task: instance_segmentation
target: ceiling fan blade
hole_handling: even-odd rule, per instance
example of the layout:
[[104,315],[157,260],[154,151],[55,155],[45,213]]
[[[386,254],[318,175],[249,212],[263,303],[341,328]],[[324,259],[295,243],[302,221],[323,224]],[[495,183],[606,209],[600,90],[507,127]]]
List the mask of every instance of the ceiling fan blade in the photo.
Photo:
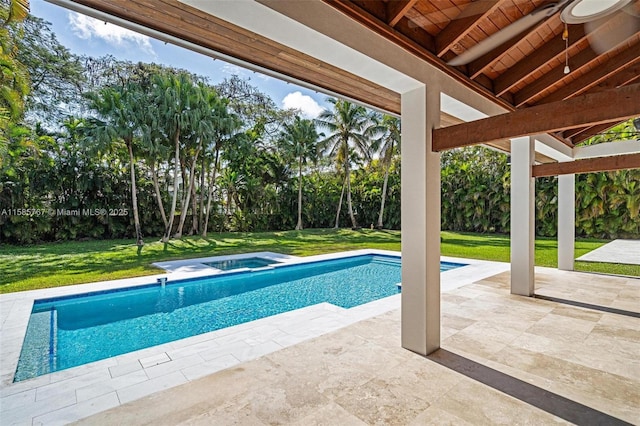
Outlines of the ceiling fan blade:
[[637,18],[640,18],[640,1],[636,0],[636,1],[629,4],[622,9],[624,12]]
[[486,54],[549,16],[553,15],[565,2],[547,5],[532,12],[497,32],[488,37],[448,62],[447,65],[454,66],[464,65]]
[[[593,51],[600,55],[609,51],[624,42],[632,36],[640,31],[640,19],[629,13],[617,12],[619,13],[594,21],[586,22],[584,25],[585,31],[588,35],[589,42]],[[615,26],[606,24],[610,19],[612,22],[615,18]]]

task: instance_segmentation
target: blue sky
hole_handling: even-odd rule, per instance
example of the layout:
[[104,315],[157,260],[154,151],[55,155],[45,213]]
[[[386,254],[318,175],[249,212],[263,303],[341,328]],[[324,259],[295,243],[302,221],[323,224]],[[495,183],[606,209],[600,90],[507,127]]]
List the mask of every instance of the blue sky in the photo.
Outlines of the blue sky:
[[59,41],[77,55],[102,56],[108,54],[123,60],[160,63],[182,68],[207,77],[213,85],[234,74],[245,79],[249,78],[252,84],[271,97],[278,106],[288,108],[299,108],[306,117],[313,118],[326,106],[326,95],[319,93],[232,65],[220,60],[216,60],[174,45],[164,43],[143,35],[87,17],[41,0],[30,0],[31,14],[50,22]]

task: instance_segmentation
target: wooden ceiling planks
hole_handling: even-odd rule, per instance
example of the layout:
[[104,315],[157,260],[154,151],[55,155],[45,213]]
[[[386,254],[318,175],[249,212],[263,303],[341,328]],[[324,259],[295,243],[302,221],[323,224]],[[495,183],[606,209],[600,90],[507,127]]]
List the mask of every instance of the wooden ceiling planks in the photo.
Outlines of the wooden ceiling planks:
[[[460,69],[471,80],[492,92],[496,99],[506,102],[517,108],[522,108],[534,104],[567,86],[573,88],[577,86],[576,80],[584,82],[583,75],[589,75],[593,69],[605,66],[612,54],[598,54],[591,49],[583,25],[569,25],[569,65],[572,73],[564,75],[565,55],[565,45],[561,36],[564,26],[557,12],[534,27]],[[440,65],[446,68],[444,61],[453,57],[542,6],[549,4],[548,0],[482,0],[478,1],[460,0],[418,0],[409,10],[404,0],[399,2],[405,6],[404,13],[415,26],[425,22],[425,28],[433,37],[435,43],[423,46],[425,50],[441,58]],[[602,35],[619,26],[625,16],[619,14],[598,24],[591,37]],[[614,40],[615,44],[624,43],[629,40]],[[347,0],[338,0],[342,3],[352,3]],[[330,5],[336,1],[325,0]],[[387,6],[394,1],[386,1]],[[358,0],[358,5],[365,2]],[[375,9],[369,5],[368,10]],[[377,3],[373,0],[366,3]]]
[[388,24],[392,27],[394,27],[412,7],[416,4],[417,0],[398,0],[400,1],[386,2],[386,20]]
[[451,20],[443,30],[436,36],[436,54],[441,57],[458,42],[467,35],[470,29],[478,22],[484,19],[495,11],[499,4],[499,0],[488,0],[488,1],[469,3],[464,9],[458,9],[459,13],[455,16],[447,15]]
[[[569,83],[543,98],[539,99],[536,104],[548,103],[566,99],[583,93],[598,85],[600,83],[606,80],[610,81],[613,87],[618,87],[629,83],[632,77],[640,72],[640,57],[633,49],[627,49],[612,57],[607,61],[576,78]],[[630,72],[622,73],[629,68],[631,68]]]
[[[526,37],[517,37],[514,39],[506,42],[502,45],[490,52],[471,62],[468,66],[468,74],[471,79],[475,78],[480,74],[487,71],[492,66],[499,61],[512,50],[521,44],[527,42],[528,38]],[[547,24],[543,21],[532,28],[530,33],[536,33],[541,30]],[[560,16],[558,13],[554,15]]]
[[[569,64],[571,71],[568,75],[564,74],[565,58],[565,47],[561,35],[564,28],[559,11],[552,16],[466,65],[458,68],[466,78],[463,82],[476,82],[475,88],[482,94],[491,93],[495,100],[510,109],[516,108],[520,109],[541,103],[548,103],[543,99],[557,100],[560,95],[566,99],[584,93],[589,93],[597,87],[612,88],[630,84],[640,79],[628,75],[637,69],[620,63],[620,56],[616,62],[620,66],[616,69],[607,64],[621,52],[627,52],[626,58],[635,63],[639,51],[634,42],[639,36],[637,32],[626,40],[617,40],[618,47],[605,54],[598,54],[591,49],[587,34],[582,25],[569,25]],[[549,0],[482,0],[471,2],[464,0],[453,2],[449,0],[418,0],[413,7],[406,11],[405,18],[414,26],[423,25],[424,30],[433,36],[428,43],[423,43],[414,36],[410,38],[422,46],[417,49],[422,57],[446,72],[451,71],[446,62],[508,25],[540,7],[549,4]],[[621,18],[619,14],[597,24],[593,34],[603,34],[619,25]],[[487,13],[475,19],[467,19],[471,8],[486,8]],[[341,10],[348,10],[349,0],[323,0],[329,4],[341,3]],[[574,140],[589,132],[585,130],[574,136]],[[358,19],[358,13],[352,10],[347,14]],[[460,81],[459,74],[450,74]],[[617,71],[628,69],[626,74]],[[610,78],[613,83],[605,85]],[[441,58],[434,61],[433,56]],[[579,86],[586,85],[588,90]]]
[[405,35],[391,29],[388,25],[384,24],[377,18],[357,6],[352,2],[348,0],[322,0],[346,15],[388,39],[394,42],[404,49],[430,64],[440,69],[446,74],[483,96],[493,100],[504,107],[510,110],[514,109],[512,104],[508,102],[495,97],[493,93],[486,87],[465,77],[458,71],[448,66],[432,52],[434,48],[433,44],[426,45],[417,43]]
[[[552,62],[564,62],[565,46],[565,41],[560,37],[552,37],[545,43],[529,52],[522,52],[523,54],[509,69],[494,80],[495,84],[494,88],[497,95],[499,96],[509,91],[519,83],[529,77],[536,72],[541,70]],[[570,33],[570,45],[575,45],[579,42],[586,39],[586,35],[582,29],[582,25],[574,32]]]

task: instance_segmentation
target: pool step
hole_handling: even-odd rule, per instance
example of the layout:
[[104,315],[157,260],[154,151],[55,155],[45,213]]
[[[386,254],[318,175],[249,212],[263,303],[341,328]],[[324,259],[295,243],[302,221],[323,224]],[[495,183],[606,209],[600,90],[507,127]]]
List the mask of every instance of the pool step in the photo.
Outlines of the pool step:
[[375,263],[393,266],[400,266],[400,261],[398,260],[389,259],[382,257],[374,257],[373,260]]
[[14,378],[14,382],[22,380],[51,372],[51,366],[53,361],[55,361],[57,336],[57,311],[46,310],[41,312],[32,313],[29,321],[16,372]]

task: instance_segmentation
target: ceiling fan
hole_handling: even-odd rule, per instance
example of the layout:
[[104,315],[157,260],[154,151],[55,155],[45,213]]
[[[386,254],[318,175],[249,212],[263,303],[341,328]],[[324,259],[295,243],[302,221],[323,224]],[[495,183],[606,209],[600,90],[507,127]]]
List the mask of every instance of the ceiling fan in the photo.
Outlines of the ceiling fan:
[[[632,9],[634,0],[561,0],[557,2],[544,5],[488,37],[456,57],[446,63],[451,66],[458,66],[467,64],[491,51],[541,21],[560,11],[560,19],[565,24],[585,24],[585,30],[589,33],[598,27],[594,23],[602,18],[605,18],[624,8],[627,13],[632,17],[627,28],[617,28],[616,31],[635,32],[637,23],[637,13]],[[602,43],[592,43],[592,47],[602,53],[612,47],[606,40]],[[565,32],[563,38],[568,39]]]

